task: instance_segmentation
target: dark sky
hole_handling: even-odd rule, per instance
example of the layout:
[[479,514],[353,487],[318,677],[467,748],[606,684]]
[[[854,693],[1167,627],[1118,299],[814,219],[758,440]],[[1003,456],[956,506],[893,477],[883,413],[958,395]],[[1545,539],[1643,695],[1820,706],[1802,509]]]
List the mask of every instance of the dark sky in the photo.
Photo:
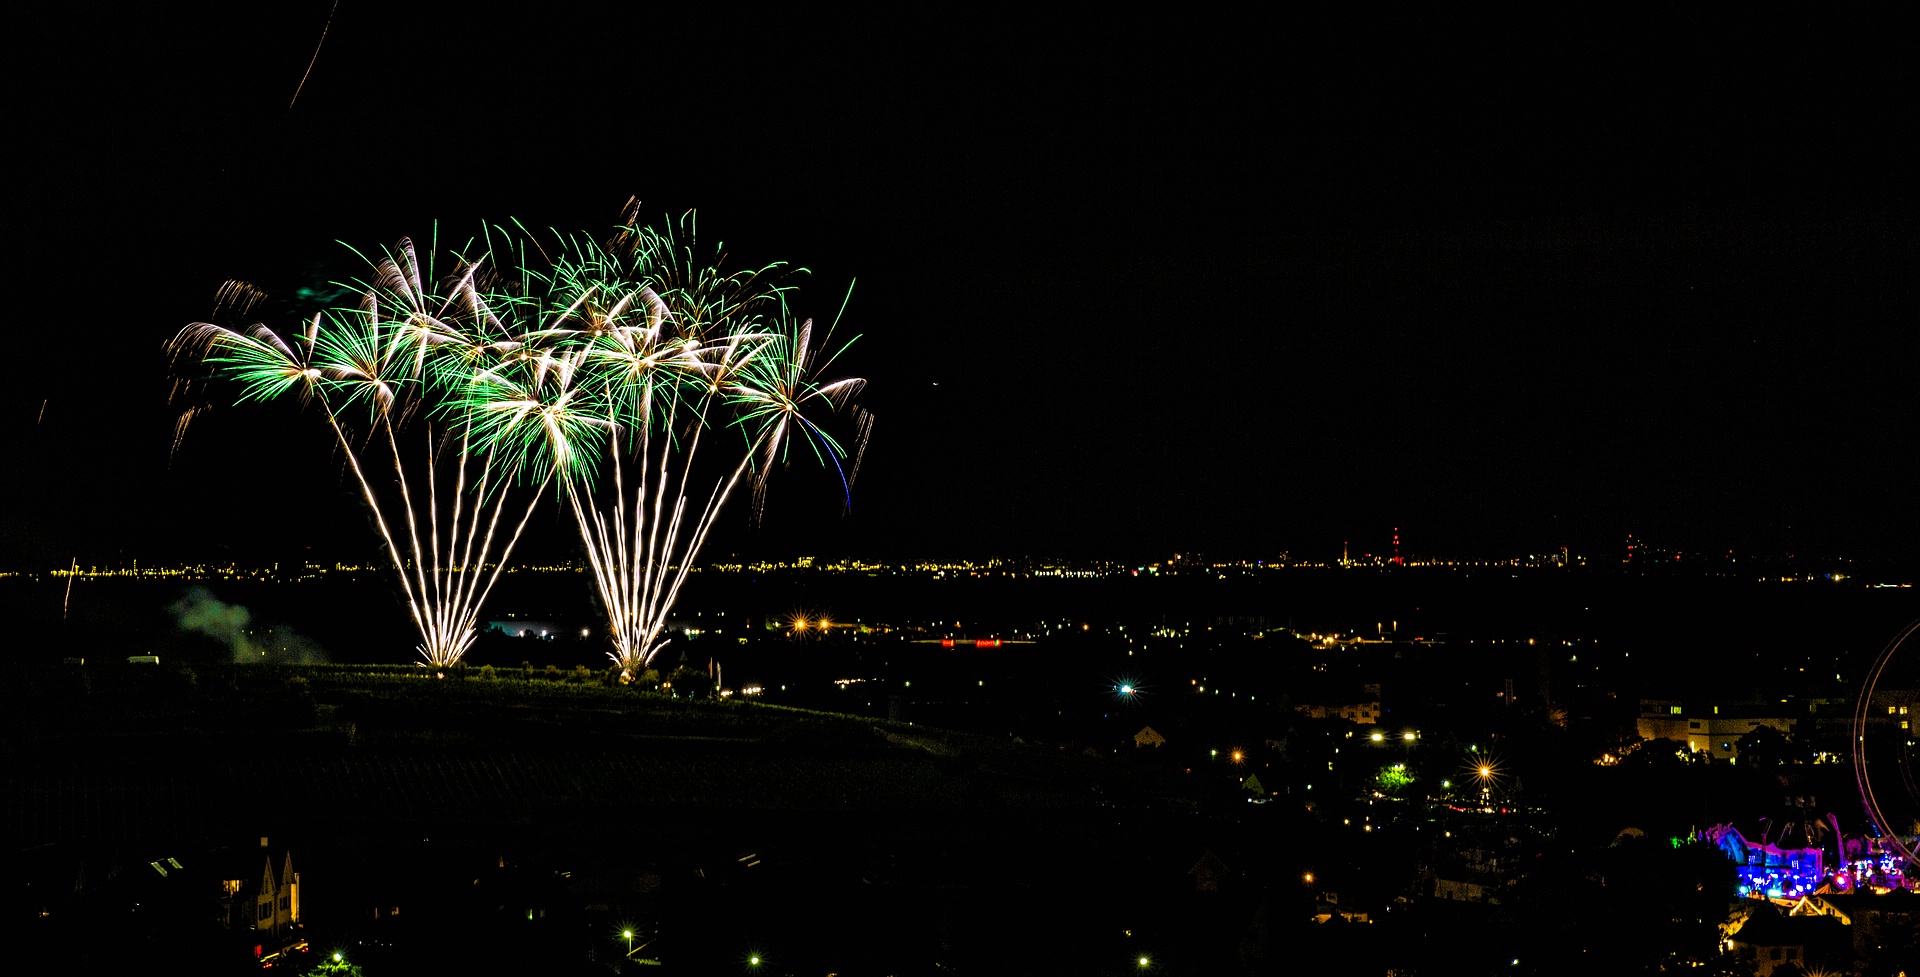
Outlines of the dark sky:
[[182,14],[156,5],[64,4],[15,31],[25,58],[12,87],[14,338],[22,369],[5,394],[4,431],[16,463],[0,563],[104,562],[337,547],[366,534],[310,419],[281,406],[232,409],[197,422],[173,460],[163,340],[208,312],[220,281],[243,277],[278,293],[356,272],[338,239],[363,248],[515,216],[534,226],[603,229],[633,195],[654,215],[699,207],[701,232],[747,259],[785,258],[814,269],[801,306],[830,317],[849,278],[859,279],[844,328],[863,335],[845,366],[869,378],[876,433],[847,519],[817,473],[794,472],[758,536],[735,525],[723,546],[785,553],[1154,555],[1193,548],[1228,557],[1380,550],[1396,525],[1413,553],[1496,556],[1560,546],[1612,556],[1627,531],[1678,550],[1901,555],[1920,545],[1916,514],[1913,71],[1886,24],[1786,21],[1345,22],[989,17],[980,10],[835,21],[734,10],[706,17],[552,2],[496,18],[471,5],[341,3],[297,102],[288,104],[328,19],[328,0]]

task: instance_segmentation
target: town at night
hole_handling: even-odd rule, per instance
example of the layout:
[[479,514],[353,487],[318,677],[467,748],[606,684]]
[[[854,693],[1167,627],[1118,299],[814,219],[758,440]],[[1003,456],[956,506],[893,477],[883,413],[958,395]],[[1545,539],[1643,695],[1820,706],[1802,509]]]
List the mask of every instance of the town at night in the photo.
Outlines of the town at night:
[[1652,975],[1910,977],[1920,973],[1920,516],[1909,57],[1871,17],[1547,12],[1528,22],[1301,12],[766,13],[568,3],[516,10],[307,0],[274,7],[43,6],[25,14],[15,144],[16,376],[0,400],[0,605],[10,638],[0,680],[12,967],[25,974],[1094,975]]

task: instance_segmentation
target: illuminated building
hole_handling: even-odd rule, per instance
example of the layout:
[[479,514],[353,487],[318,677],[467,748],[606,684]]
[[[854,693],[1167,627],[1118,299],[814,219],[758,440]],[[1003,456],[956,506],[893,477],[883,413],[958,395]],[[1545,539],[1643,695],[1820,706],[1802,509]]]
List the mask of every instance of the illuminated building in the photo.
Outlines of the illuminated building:
[[1338,704],[1298,704],[1293,708],[1313,719],[1342,719],[1358,724],[1377,724],[1381,716],[1380,701],[1376,700]]
[[213,857],[216,904],[215,920],[224,929],[239,936],[255,958],[267,964],[307,946],[303,933],[300,876],[294,868],[290,850],[270,847],[268,838],[262,837],[258,848],[221,852]]
[[1636,728],[1641,740],[1669,739],[1686,744],[1689,752],[1706,754],[1717,760],[1736,758],[1739,754],[1739,739],[1759,728],[1769,727],[1787,736],[1793,735],[1800,719],[1813,708],[1807,703],[1683,703],[1678,701],[1643,699]]
[[1802,975],[1818,964],[1850,959],[1851,929],[1841,917],[1814,911],[1802,911],[1807,904],[1803,901],[1786,913],[1771,905],[1763,905],[1750,910],[1746,917],[1728,928],[1728,948],[1736,958],[1750,964],[1756,977],[1771,977],[1777,970]]

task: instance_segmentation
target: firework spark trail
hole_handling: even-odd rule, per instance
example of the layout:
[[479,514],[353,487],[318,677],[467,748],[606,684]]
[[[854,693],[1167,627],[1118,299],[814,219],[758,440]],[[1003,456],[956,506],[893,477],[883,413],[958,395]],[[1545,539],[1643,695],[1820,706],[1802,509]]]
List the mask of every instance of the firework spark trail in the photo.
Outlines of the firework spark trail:
[[339,0],[334,0],[320,37],[310,61],[303,74],[289,103],[289,111],[293,107],[306,82],[317,59],[319,53],[338,7]]
[[203,408],[193,407],[182,412],[176,420],[173,438],[169,455],[169,463],[177,456],[183,443],[189,424]]
[[77,573],[77,555],[71,561],[65,593],[63,600],[63,612],[62,617],[63,621],[67,619],[73,581]]
[[857,479],[867,446],[870,440],[875,419],[872,412],[860,407],[855,407],[853,413],[856,425],[855,446],[852,461],[848,468],[847,481],[850,488]]

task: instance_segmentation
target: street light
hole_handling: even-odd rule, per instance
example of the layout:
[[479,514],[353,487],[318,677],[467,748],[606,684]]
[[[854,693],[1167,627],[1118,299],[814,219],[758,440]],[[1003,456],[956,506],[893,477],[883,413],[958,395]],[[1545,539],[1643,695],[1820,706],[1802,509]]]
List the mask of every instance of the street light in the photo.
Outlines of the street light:
[[629,929],[623,931],[623,936],[627,943],[627,955],[630,957],[632,953],[632,944],[633,932]]
[[1150,958],[1145,955],[1141,955],[1136,962],[1139,968],[1144,969],[1150,966]]

